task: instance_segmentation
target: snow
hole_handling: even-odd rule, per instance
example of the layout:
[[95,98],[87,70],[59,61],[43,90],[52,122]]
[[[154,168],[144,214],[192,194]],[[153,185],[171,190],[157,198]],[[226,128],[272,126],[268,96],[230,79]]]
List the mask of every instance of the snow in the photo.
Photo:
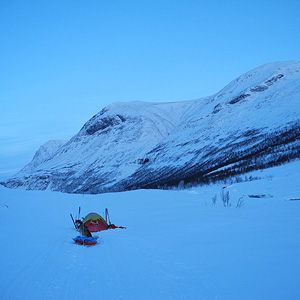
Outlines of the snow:
[[[291,300],[300,298],[299,282],[300,270],[300,224],[299,219],[300,201],[290,199],[300,199],[299,161],[282,166],[246,174],[257,180],[235,183],[219,184],[178,191],[141,190],[128,192],[93,195],[75,195],[46,191],[34,191],[12,190],[0,186],[0,227],[2,232],[1,251],[0,295],[3,300],[23,300],[116,299],[135,300],[183,299],[266,300]],[[72,239],[76,234],[69,213],[76,214],[80,205],[83,216],[93,211],[103,215],[105,207],[109,209],[112,223],[128,227],[97,233],[99,244],[90,247],[75,245]],[[224,186],[230,194],[231,207],[224,207],[220,198],[220,193]],[[244,200],[244,205],[236,209],[238,199]],[[212,205],[213,195],[217,195],[216,206]]]
[[[173,179],[177,181],[177,175],[180,171],[186,178],[205,173],[208,159],[217,168],[228,152],[236,157],[244,150],[254,151],[250,148],[264,140],[272,139],[279,129],[288,130],[293,126],[298,126],[300,107],[299,95],[300,87],[300,61],[287,61],[267,64],[250,71],[234,80],[216,94],[209,97],[189,101],[162,103],[151,103],[135,101],[124,103],[116,103],[109,105],[85,123],[81,130],[67,142],[53,141],[41,147],[32,161],[17,174],[5,183],[8,187],[28,189],[51,189],[56,191],[96,193],[111,191],[122,191],[134,187],[147,187],[148,182],[162,186]],[[137,163],[146,159],[148,163]],[[296,145],[285,145],[293,147]]]
[[21,176],[33,170],[40,164],[48,159],[53,155],[54,155],[57,150],[65,144],[67,143],[67,140],[51,140],[41,146],[36,153],[32,161],[21,170],[18,174],[18,176]]

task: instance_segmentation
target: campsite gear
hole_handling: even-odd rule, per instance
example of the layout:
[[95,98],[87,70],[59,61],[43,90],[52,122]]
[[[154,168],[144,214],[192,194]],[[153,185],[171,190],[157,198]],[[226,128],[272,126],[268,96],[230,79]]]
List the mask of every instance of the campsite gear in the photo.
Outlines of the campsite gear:
[[95,213],[89,213],[83,220],[83,224],[87,227],[90,232],[96,232],[104,230],[106,230],[110,227],[109,226],[107,223],[99,214]]
[[98,237],[90,237],[78,236],[73,239],[76,244],[85,245],[96,245],[97,243],[97,241]]
[[116,226],[116,225],[111,223],[109,213],[107,207],[105,210],[105,221],[110,225],[108,225],[108,229],[115,229],[117,228],[126,229],[126,227],[120,226]]
[[81,208],[79,207],[78,217],[75,221],[71,213],[70,215],[76,230],[79,231],[79,224],[77,223],[82,222],[89,232],[97,232],[109,229],[113,229],[117,228],[126,229],[126,227],[121,226],[117,226],[111,223],[108,210],[106,207],[105,212],[105,220],[103,217],[96,213],[89,213],[82,221],[80,220],[80,216]]
[[90,231],[88,229],[83,223],[82,221],[78,220],[76,220],[75,223],[77,227],[79,232],[80,232],[82,236],[88,237],[92,237],[92,235]]
[[75,229],[78,230],[77,226],[71,213],[70,214],[71,218],[73,222]]
[[111,224],[110,226],[109,224],[109,229],[114,229],[118,228],[122,229],[126,229],[126,227],[120,226],[116,226],[115,224]]
[[109,209],[105,208],[105,221],[108,222],[109,225],[111,225],[110,219],[109,215],[108,210]]
[[120,226],[116,226],[115,224],[111,224],[109,215],[108,210],[106,207],[105,214],[105,221],[99,214],[95,213],[91,213],[86,216],[83,220],[84,225],[87,227],[90,232],[96,232],[105,230],[110,229],[115,229],[117,228],[126,229],[126,227]]

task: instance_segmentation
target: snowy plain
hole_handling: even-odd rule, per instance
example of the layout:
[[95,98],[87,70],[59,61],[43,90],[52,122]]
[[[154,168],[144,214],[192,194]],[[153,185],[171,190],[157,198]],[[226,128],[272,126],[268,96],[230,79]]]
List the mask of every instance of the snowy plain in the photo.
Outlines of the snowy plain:
[[[141,190],[128,192],[91,195],[74,195],[48,191],[36,191],[14,190],[0,186],[1,270],[0,277],[0,300],[74,300],[78,299],[133,300],[185,299],[264,300],[300,300],[299,280],[300,276],[300,161],[285,165],[247,174],[248,179],[252,176],[255,180],[236,183],[218,184],[177,191]],[[74,244],[72,238],[77,235],[69,214],[76,214],[80,205],[83,216],[93,211],[103,215],[105,207],[109,209],[111,221],[117,225],[127,227],[127,229],[118,229],[95,233],[99,237],[97,246],[82,246]],[[231,207],[224,207],[219,194],[225,186],[230,196]],[[241,198],[241,208],[235,208]],[[213,206],[213,199],[216,194],[217,200]]]

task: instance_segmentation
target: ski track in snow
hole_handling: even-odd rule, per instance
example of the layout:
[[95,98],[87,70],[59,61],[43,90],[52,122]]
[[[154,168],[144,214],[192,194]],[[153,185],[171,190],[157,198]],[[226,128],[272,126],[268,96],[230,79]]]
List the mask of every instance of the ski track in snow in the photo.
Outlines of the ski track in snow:
[[[74,272],[74,266],[77,266],[76,257],[81,249],[77,248],[73,249],[72,253],[67,248],[63,233],[60,236],[44,245],[41,251],[20,270],[14,278],[10,282],[5,291],[2,295],[3,299],[55,299],[64,295],[64,291],[67,291],[69,296],[72,294],[71,283],[79,274],[78,272]],[[37,277],[32,278],[32,274],[36,274]],[[66,278],[65,274],[72,274]]]
[[[140,299],[140,291],[142,286],[145,294],[141,299],[153,299],[153,289],[156,289],[155,299],[181,299],[195,290],[187,291],[186,286],[180,284],[182,278],[177,275],[183,272],[184,276],[189,276],[189,280],[198,286],[195,299],[201,295],[205,296],[208,290],[213,289],[214,282],[211,278],[211,285],[207,285],[209,274],[196,271],[194,267],[188,267],[173,258],[172,254],[162,248],[152,246],[152,249],[143,249],[135,246],[136,240],[119,239],[118,248],[115,248],[111,240],[100,238],[97,246],[85,246],[75,245],[71,242],[66,242],[63,233],[54,240],[49,241],[37,255],[31,260],[12,278],[2,294],[1,299],[6,300],[53,299],[87,299],[94,296],[100,292],[102,299]],[[143,266],[137,274],[129,272],[133,267],[132,263]],[[201,276],[205,281],[205,287],[201,281]],[[158,253],[150,257],[149,253]],[[137,289],[131,288],[135,286],[139,287]],[[70,231],[70,235],[75,234]],[[133,259],[128,261],[128,257]],[[33,273],[37,277],[32,277]]]

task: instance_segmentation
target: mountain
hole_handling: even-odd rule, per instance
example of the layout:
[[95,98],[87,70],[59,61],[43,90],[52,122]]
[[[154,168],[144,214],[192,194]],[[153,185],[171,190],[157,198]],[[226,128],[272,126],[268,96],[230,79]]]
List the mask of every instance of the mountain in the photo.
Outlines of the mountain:
[[36,154],[33,161],[12,178],[2,183],[5,187],[42,190],[48,189],[70,193],[98,193],[147,188],[160,188],[212,182],[257,169],[266,168],[300,158],[300,61],[291,61],[266,64],[237,78],[215,95],[191,101],[164,103],[150,103],[140,102],[116,103],[108,106],[91,118],[69,142],[52,142],[43,146]]

